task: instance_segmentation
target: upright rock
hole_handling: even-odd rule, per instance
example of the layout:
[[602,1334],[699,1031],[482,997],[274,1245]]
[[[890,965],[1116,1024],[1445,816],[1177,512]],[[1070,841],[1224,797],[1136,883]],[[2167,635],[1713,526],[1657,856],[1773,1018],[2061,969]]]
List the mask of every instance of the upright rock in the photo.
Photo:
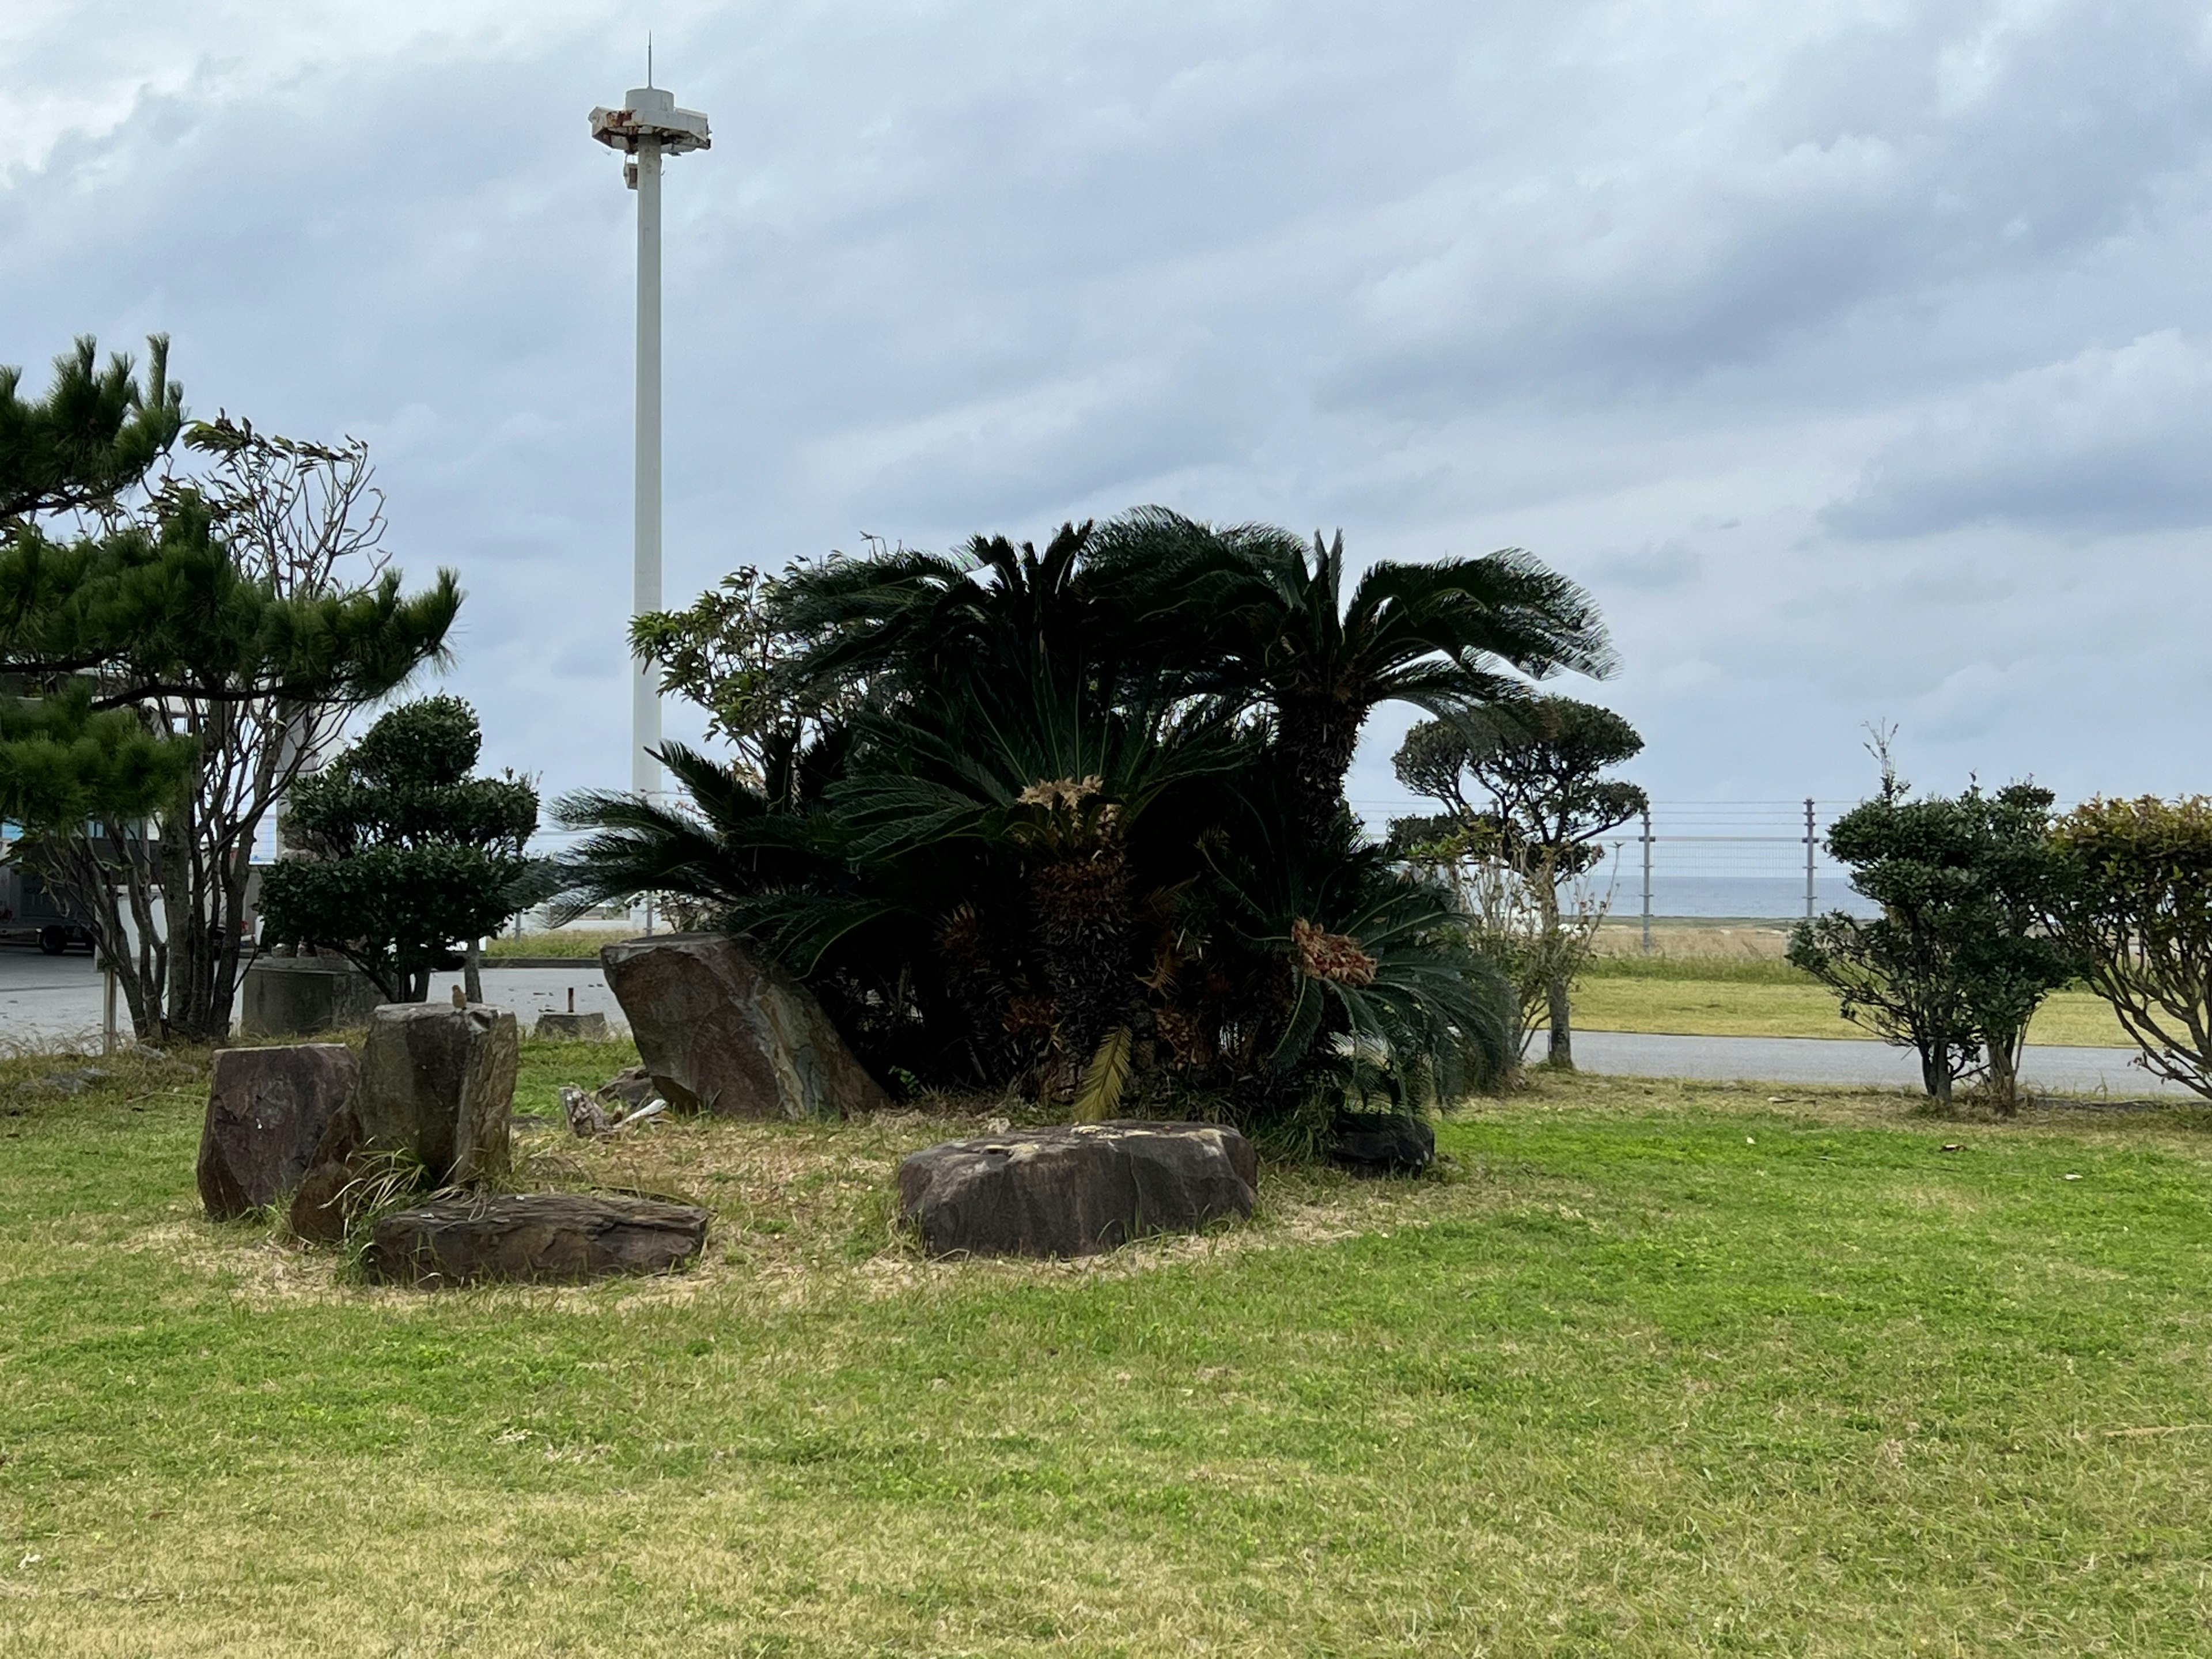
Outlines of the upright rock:
[[510,1115],[519,1062],[519,1033],[513,1012],[484,1006],[387,1005],[376,1010],[361,1058],[361,1082],[354,1113],[362,1152],[405,1152],[420,1159],[430,1186],[497,1183],[508,1174]]
[[1249,1216],[1256,1196],[1257,1154],[1243,1134],[1222,1126],[1124,1120],[1042,1128],[938,1146],[908,1156],[898,1169],[900,1215],[918,1231],[928,1253],[1069,1256],[1099,1253],[1147,1234],[1193,1231],[1224,1216]]
[[354,1055],[342,1044],[306,1044],[283,1047],[221,1050],[216,1055],[198,1165],[198,1186],[210,1217],[229,1220],[286,1199],[298,1188],[333,1119],[344,1111],[356,1087],[357,1066]]
[[717,934],[679,934],[629,940],[601,949],[606,979],[630,1024],[643,1064],[660,1094],[676,1109],[756,1118],[832,1119],[886,1107],[888,1097],[854,1056],[811,994],[752,941]]

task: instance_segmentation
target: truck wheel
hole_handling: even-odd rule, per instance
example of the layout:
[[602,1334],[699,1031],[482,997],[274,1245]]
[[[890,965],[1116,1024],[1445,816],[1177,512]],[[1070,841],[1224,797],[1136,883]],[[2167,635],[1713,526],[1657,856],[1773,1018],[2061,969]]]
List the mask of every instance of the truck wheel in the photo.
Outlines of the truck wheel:
[[59,956],[64,954],[69,941],[69,930],[57,927],[47,927],[40,929],[38,935],[39,946],[42,953],[48,956]]

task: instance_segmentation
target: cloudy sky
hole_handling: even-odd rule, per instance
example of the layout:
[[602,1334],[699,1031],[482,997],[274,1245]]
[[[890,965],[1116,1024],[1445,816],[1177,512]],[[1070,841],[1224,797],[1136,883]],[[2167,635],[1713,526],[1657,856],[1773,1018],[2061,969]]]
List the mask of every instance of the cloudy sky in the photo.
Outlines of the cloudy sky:
[[[714,119],[714,150],[671,164],[667,191],[668,594],[678,602],[726,571],[886,538],[941,548],[978,529],[1042,538],[1058,521],[1158,501],[1205,516],[1342,530],[1363,559],[1529,548],[1598,593],[1626,664],[1600,689],[1650,740],[1637,775],[1663,800],[1852,797],[1869,781],[1863,724],[1896,721],[1905,771],[1929,787],[2033,773],[2064,794],[2212,787],[2207,538],[2212,501],[2212,10],[2166,0],[1824,3],[1110,1],[1085,6],[820,1],[808,5],[95,1],[0,7],[0,362],[40,365],[85,331],[120,347],[166,330],[191,405],[298,434],[370,441],[405,568],[457,567],[469,592],[450,682],[483,713],[489,759],[540,774],[548,789],[626,781],[633,199],[584,117],[638,81],[650,27],[663,84]],[[1376,721],[1352,791],[1372,814],[1392,809],[1396,714]]]

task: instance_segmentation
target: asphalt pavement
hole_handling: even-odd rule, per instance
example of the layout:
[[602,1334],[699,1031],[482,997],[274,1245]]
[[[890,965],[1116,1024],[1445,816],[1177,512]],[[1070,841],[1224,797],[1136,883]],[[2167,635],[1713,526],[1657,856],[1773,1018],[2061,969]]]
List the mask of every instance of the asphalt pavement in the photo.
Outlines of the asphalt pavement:
[[[1844,1039],[1722,1037],[1577,1030],[1573,1043],[1579,1068],[1600,1074],[1918,1088],[1917,1062],[1911,1054],[1879,1042]],[[0,1044],[40,1049],[98,1047],[101,1026],[101,979],[88,951],[46,957],[32,946],[0,943]],[[483,969],[483,980],[486,1002],[514,1009],[526,1031],[544,1012],[575,1011],[605,1012],[616,1030],[628,1029],[597,962],[586,957],[572,966]],[[2122,1098],[2187,1093],[2132,1064],[2132,1049],[2030,1046],[2023,1061],[2023,1080],[2032,1087]],[[433,975],[431,1000],[446,1001],[462,976],[457,972]],[[127,1010],[118,1012],[127,1037]]]
[[[1577,1030],[1571,1041],[1578,1069],[1604,1074],[1690,1079],[1921,1088],[1917,1055],[1876,1042],[1849,1039],[1723,1037]],[[2069,1093],[2107,1095],[2118,1099],[2189,1093],[2133,1064],[2134,1049],[2030,1045],[2023,1053],[2022,1081],[2032,1087]],[[1540,1054],[1543,1037],[1538,1034],[1534,1053]]]
[[[33,946],[0,943],[0,1047],[46,1050],[98,1048],[102,1029],[102,980],[88,950],[73,950],[58,957],[46,957]],[[486,1002],[514,1010],[526,1031],[542,1012],[567,1011],[571,991],[576,1012],[604,1012],[617,1029],[628,1029],[596,960],[580,957],[574,968],[483,969],[483,981]],[[428,996],[434,1001],[447,1000],[463,976],[457,972],[433,975]],[[127,1007],[118,1000],[118,1026],[128,1042],[130,1031]]]

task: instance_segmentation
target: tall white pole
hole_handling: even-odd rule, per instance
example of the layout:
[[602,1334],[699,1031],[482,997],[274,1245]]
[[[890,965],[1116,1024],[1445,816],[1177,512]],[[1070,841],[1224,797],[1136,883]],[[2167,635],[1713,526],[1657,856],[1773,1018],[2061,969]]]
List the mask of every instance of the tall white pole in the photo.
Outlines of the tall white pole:
[[[634,616],[660,610],[662,604],[662,536],[660,194],[662,163],[661,145],[647,138],[637,149],[636,451],[635,462]],[[662,741],[659,671],[641,657],[634,662],[634,729],[633,788],[641,794],[657,798],[661,789],[661,769],[650,752]]]

